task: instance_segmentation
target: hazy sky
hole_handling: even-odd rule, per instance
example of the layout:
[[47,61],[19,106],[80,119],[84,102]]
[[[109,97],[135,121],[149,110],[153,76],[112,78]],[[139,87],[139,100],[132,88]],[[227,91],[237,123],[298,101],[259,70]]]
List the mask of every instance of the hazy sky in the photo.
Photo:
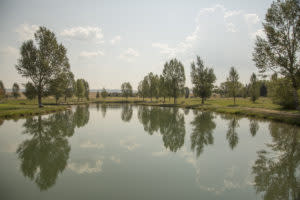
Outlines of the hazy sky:
[[68,56],[75,78],[83,78],[89,81],[90,88],[95,89],[101,88],[118,89],[122,82],[130,81],[135,90],[140,80],[149,72],[161,74],[164,62],[175,57],[182,61],[185,67],[186,83],[191,88],[190,75],[190,63],[199,55],[204,61],[206,65],[213,68],[217,77],[217,84],[225,80],[231,66],[237,67],[242,83],[248,82],[251,72],[258,72],[252,59],[255,35],[262,35],[262,24],[267,10],[271,4],[273,0],[200,0],[190,1],[186,0],[178,1],[173,0],[167,1],[158,0],[144,1],[139,0],[133,1],[64,1],[60,0],[36,1],[28,1],[0,0],[0,78],[7,88],[11,88],[13,82],[24,83],[27,81],[16,72],[15,65],[19,56],[19,49],[23,41],[33,38],[33,34],[39,26],[45,26],[54,32],[59,40],[68,50]]

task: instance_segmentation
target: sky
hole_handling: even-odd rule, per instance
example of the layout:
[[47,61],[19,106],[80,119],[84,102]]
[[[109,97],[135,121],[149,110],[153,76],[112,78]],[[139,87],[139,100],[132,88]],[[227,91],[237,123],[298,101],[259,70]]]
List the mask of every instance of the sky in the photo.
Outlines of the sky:
[[252,72],[259,73],[252,58],[256,35],[263,36],[262,24],[266,13],[273,0],[253,0],[249,1],[241,0],[155,0],[147,1],[137,0],[119,1],[115,0],[93,1],[49,0],[30,1],[0,0],[0,77],[6,88],[11,88],[14,82],[21,84],[29,81],[17,73],[15,66],[20,55],[19,49],[23,42],[32,38],[39,26],[44,26],[54,32],[59,43],[63,44],[68,50],[67,55],[69,59],[72,71],[76,78],[85,78],[89,83],[91,89],[100,89],[104,87],[108,89],[119,89],[122,83],[129,81],[135,89],[146,74],[152,72],[158,74],[162,73],[164,63],[173,58],[179,59],[185,67],[186,85],[192,87],[190,76],[191,62],[195,60],[197,55],[203,59],[205,66],[213,68],[217,78],[216,85],[226,80],[231,66],[235,67],[239,73],[241,83],[248,83]]

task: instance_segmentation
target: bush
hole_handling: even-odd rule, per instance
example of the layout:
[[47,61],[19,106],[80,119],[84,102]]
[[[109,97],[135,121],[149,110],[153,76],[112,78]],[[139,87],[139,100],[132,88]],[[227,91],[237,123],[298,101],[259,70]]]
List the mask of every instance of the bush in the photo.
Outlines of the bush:
[[[291,81],[285,78],[279,78],[273,77],[269,84],[268,88],[269,88],[268,96],[272,98],[273,103],[283,106],[285,108],[291,109],[295,109],[295,103],[293,93],[293,89]],[[298,90],[298,94],[300,95],[300,90]]]

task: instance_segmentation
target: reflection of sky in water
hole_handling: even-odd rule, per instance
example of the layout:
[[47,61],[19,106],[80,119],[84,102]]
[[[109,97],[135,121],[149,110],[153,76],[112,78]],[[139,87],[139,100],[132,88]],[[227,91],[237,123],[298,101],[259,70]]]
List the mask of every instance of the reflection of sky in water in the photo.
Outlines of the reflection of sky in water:
[[[109,198],[114,190],[113,198],[133,199],[136,195],[143,199],[163,198],[168,199],[197,199],[201,198],[208,199],[259,199],[261,195],[256,193],[254,186],[255,182],[251,169],[258,157],[257,152],[263,149],[267,149],[266,143],[272,143],[273,140],[269,133],[269,122],[260,122],[256,124],[245,118],[236,118],[238,125],[232,128],[233,118],[216,114],[208,115],[193,112],[185,113],[182,109],[162,112],[156,110],[150,111],[146,109],[142,113],[139,107],[128,107],[124,108],[116,106],[112,108],[94,105],[90,105],[88,113],[85,109],[77,110],[76,122],[73,135],[64,137],[71,148],[67,158],[67,165],[55,179],[55,184],[43,192],[39,193],[40,197],[53,197],[53,192],[62,190],[66,190],[70,187],[74,188],[74,192],[71,196],[75,199],[80,197],[78,189],[84,187],[90,187],[89,192],[80,191],[87,197],[92,194],[104,198]],[[22,133],[25,120],[22,119],[16,122],[6,120],[0,128],[0,155],[2,160],[0,176],[5,181],[6,187],[22,188],[19,193],[29,197],[36,193],[37,188],[33,182],[24,182],[24,177],[20,169],[20,161],[16,152],[19,145],[26,139],[32,139],[30,135]],[[163,120],[170,120],[170,124],[178,122],[176,132]],[[273,157],[280,156],[282,152],[271,152]],[[299,168],[294,172],[299,178]],[[90,186],[91,184],[100,186],[98,187]],[[5,188],[1,182],[1,189]],[[201,125],[204,121],[207,126]],[[72,112],[76,112],[75,106]],[[10,176],[14,177],[12,182]],[[228,141],[232,139],[237,141]]]

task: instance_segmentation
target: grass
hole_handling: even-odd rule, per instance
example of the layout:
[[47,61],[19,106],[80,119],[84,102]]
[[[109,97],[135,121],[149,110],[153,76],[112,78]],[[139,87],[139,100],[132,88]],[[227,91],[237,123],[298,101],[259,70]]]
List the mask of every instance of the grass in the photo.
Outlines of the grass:
[[164,103],[162,98],[157,99],[153,97],[152,101],[148,98],[145,99],[134,97],[125,98],[121,97],[108,97],[106,98],[92,98],[89,100],[83,100],[79,101],[75,98],[69,99],[65,103],[62,99],[57,106],[53,98],[49,98],[43,99],[43,104],[46,105],[42,108],[37,108],[37,100],[15,99],[5,99],[0,104],[0,118],[11,118],[22,117],[30,115],[43,114],[67,109],[69,105],[93,103],[131,103],[141,105],[164,106],[178,107],[213,111],[222,113],[237,114],[260,118],[275,120],[293,124],[300,125],[300,112],[295,110],[288,110],[284,109],[278,105],[272,103],[272,101],[268,98],[260,98],[254,103],[248,99],[240,98],[236,98],[236,103],[234,106],[232,98],[209,98],[202,106],[200,98],[178,98],[176,104],[173,103],[173,99],[166,98]]

